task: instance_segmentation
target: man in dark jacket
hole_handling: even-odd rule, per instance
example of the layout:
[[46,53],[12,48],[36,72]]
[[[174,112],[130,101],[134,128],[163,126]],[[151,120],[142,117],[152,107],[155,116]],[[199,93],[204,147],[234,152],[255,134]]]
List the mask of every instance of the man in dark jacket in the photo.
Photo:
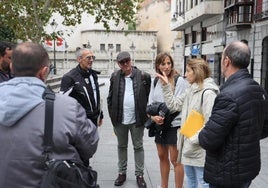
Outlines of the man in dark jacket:
[[122,186],[126,179],[127,161],[128,133],[131,132],[131,136],[134,150],[135,166],[135,172],[137,183],[139,188],[146,188],[146,184],[143,177],[144,172],[144,151],[143,146],[144,124],[147,119],[146,110],[147,103],[149,92],[150,92],[151,78],[149,74],[141,71],[135,67],[132,66],[129,52],[120,52],[117,57],[118,66],[121,68],[111,75],[109,93],[107,99],[108,109],[111,120],[114,127],[114,131],[117,137],[118,145],[118,162],[119,174],[114,183],[115,186]]
[[[18,188],[22,187],[33,188],[40,188],[41,179],[46,170],[45,163],[46,155],[44,155],[44,136],[45,114],[45,103],[43,96],[46,87],[45,82],[49,72],[50,62],[49,57],[45,49],[41,45],[27,42],[19,44],[14,50],[12,56],[12,65],[15,76],[15,78],[0,84],[0,143],[2,143],[0,149],[0,188]],[[53,136],[54,143],[51,158],[58,159],[72,159],[88,164],[88,159],[91,158],[96,151],[99,138],[96,126],[87,118],[84,108],[73,98],[60,94],[56,94],[54,104],[54,113]]]
[[260,139],[266,137],[268,133],[268,97],[263,88],[255,81],[251,77],[247,69],[250,62],[250,50],[248,46],[242,42],[236,41],[228,45],[223,52],[221,65],[223,74],[227,80],[221,87],[221,91],[215,100],[213,110],[210,118],[206,125],[199,134],[199,143],[206,151],[206,156],[204,177],[205,181],[209,183],[211,188],[227,187],[244,188],[249,187],[252,181],[258,174],[260,170]]
[[76,99],[85,109],[87,114],[87,117],[92,120],[92,122],[97,126],[102,125],[103,113],[101,109],[100,98],[100,94],[98,80],[98,76],[97,76],[100,72],[92,69],[92,65],[95,57],[89,49],[83,48],[77,51],[76,54],[79,65],[64,75],[61,82],[61,86],[60,91],[63,93],[68,93],[72,97]]
[[13,76],[10,69],[11,59],[12,51],[14,47],[14,45],[12,43],[4,41],[0,41],[0,82],[6,81],[12,78]]

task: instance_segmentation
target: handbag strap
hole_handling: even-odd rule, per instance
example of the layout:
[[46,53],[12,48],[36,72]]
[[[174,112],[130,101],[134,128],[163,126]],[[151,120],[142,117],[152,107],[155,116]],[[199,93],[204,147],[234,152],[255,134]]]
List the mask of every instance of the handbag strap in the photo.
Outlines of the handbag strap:
[[212,90],[213,91],[217,94],[217,90],[216,90],[212,88],[207,88],[203,90],[201,97],[201,107],[203,104],[203,98],[204,92],[208,90]]
[[46,158],[46,160],[49,160],[49,154],[52,153],[53,145],[54,147],[53,138],[53,124],[54,110],[54,106],[55,94],[50,88],[46,88],[44,94],[43,93],[43,97],[45,100],[45,115],[44,134],[44,154]]

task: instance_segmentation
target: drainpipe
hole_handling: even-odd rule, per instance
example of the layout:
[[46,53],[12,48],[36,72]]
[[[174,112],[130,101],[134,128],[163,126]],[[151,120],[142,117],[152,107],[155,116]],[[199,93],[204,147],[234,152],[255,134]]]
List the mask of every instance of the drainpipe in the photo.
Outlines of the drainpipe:
[[255,38],[256,28],[256,24],[254,15],[256,15],[257,11],[257,0],[254,0],[254,7],[253,22],[253,34],[252,53],[251,63],[249,64],[251,64],[250,69],[252,79],[254,76],[254,65],[255,49]]

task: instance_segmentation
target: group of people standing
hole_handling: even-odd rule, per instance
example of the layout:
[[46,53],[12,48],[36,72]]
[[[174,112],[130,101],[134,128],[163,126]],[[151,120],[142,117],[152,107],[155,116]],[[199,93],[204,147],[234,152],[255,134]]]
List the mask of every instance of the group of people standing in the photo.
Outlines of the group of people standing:
[[[246,44],[237,41],[229,44],[222,53],[221,66],[222,73],[226,80],[220,89],[211,77],[211,72],[208,64],[203,58],[187,59],[185,76],[179,75],[175,69],[173,59],[168,53],[162,52],[157,55],[155,62],[155,78],[143,71],[132,65],[130,53],[123,51],[117,55],[117,62],[119,69],[111,74],[107,105],[110,119],[117,139],[118,165],[118,175],[114,183],[115,187],[123,185],[127,178],[127,158],[129,133],[132,141],[134,152],[136,182],[139,188],[147,188],[144,178],[144,150],[143,145],[144,125],[149,119],[154,125],[154,137],[159,159],[161,179],[161,188],[168,188],[170,168],[172,164],[174,171],[176,188],[186,187],[191,188],[203,187],[218,188],[226,187],[247,188],[260,171],[260,139],[268,136],[268,95],[260,85],[251,78],[247,68],[250,61],[250,49]],[[45,82],[50,70],[50,63],[48,55],[44,48],[40,45],[28,42],[19,44],[15,47],[0,42],[0,118],[0,142],[5,143],[0,150],[0,187],[38,187],[45,170],[42,166],[43,158],[42,151],[44,123],[44,112],[45,108],[43,94],[46,87]],[[98,127],[102,125],[103,116],[98,79],[99,71],[93,70],[92,66],[95,59],[93,52],[85,48],[77,49],[76,56],[78,65],[63,76],[61,83],[60,93],[56,94],[54,122],[54,137],[55,141],[53,158],[74,158],[89,165],[89,160],[96,151],[99,138]],[[202,128],[191,137],[187,137],[180,133],[181,128],[192,110],[196,110],[204,116],[204,122]],[[146,109],[150,104],[161,103],[168,109],[168,113],[149,114]],[[186,176],[186,185],[182,185]]]

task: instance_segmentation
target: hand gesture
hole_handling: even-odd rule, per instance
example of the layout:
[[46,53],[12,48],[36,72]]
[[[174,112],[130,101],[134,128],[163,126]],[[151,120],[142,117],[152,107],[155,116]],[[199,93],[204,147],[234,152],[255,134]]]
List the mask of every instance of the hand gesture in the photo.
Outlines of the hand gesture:
[[166,72],[162,72],[163,75],[162,75],[158,73],[156,73],[156,77],[158,77],[163,85],[165,85],[169,83],[168,78],[165,73]]

